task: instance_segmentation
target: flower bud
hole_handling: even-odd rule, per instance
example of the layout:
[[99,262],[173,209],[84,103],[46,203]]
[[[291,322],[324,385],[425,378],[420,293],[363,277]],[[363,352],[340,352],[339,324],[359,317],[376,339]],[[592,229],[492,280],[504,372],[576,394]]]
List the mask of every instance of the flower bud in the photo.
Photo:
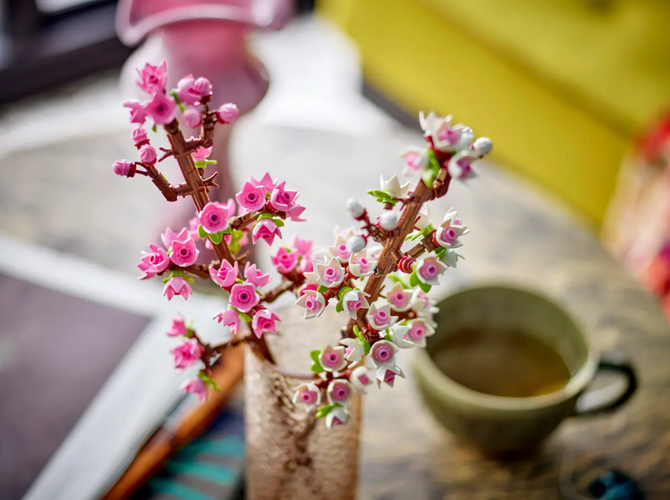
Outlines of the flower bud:
[[232,103],[223,104],[218,110],[217,113],[218,120],[223,123],[231,123],[235,121],[239,115],[239,111],[236,105]]
[[352,217],[356,219],[360,217],[364,214],[365,210],[363,206],[358,200],[354,199],[349,199],[346,204],[346,208],[349,213]]
[[195,128],[199,127],[202,121],[202,117],[201,113],[197,108],[189,107],[183,112],[182,116],[182,120],[185,125],[190,128]]
[[487,137],[480,137],[473,142],[472,148],[475,153],[478,157],[482,157],[488,154],[492,149],[492,141]]
[[133,130],[131,134],[131,137],[134,142],[135,146],[138,147],[142,145],[143,143],[148,142],[148,136],[146,130],[140,126]]
[[193,91],[200,96],[207,96],[211,95],[212,91],[212,86],[209,80],[203,77],[199,77],[194,81],[192,88]]
[[154,148],[150,144],[145,144],[140,148],[139,153],[140,158],[143,163],[147,164],[152,165],[156,162],[157,158],[157,154]]
[[366,247],[367,241],[363,236],[359,235],[355,235],[348,240],[347,245],[348,250],[352,253],[357,253],[361,251]]
[[397,214],[392,211],[384,211],[379,218],[379,224],[384,230],[391,231],[398,227],[398,218]]
[[133,177],[135,173],[135,169],[134,165],[129,162],[125,160],[118,160],[114,162],[113,167],[115,173],[120,176],[129,177]]

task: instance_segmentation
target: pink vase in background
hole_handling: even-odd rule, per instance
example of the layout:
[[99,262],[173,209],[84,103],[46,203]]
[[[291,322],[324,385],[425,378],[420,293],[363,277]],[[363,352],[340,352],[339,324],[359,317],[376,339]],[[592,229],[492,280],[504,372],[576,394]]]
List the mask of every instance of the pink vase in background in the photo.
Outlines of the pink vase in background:
[[[122,42],[131,46],[142,44],[124,65],[121,76],[121,84],[124,97],[130,98],[140,93],[135,83],[137,67],[143,67],[146,62],[157,64],[164,60],[168,63],[168,85],[173,87],[181,77],[190,74],[207,77],[213,85],[214,98],[213,106],[217,107],[225,102],[234,102],[242,114],[249,112],[260,102],[267,90],[269,82],[264,66],[252,53],[248,44],[248,34],[255,29],[279,29],[292,15],[293,0],[121,0],[117,12],[117,32]],[[219,190],[211,198],[224,201],[233,195],[234,191],[229,165],[228,145],[232,127],[217,127],[211,159],[217,160]]]

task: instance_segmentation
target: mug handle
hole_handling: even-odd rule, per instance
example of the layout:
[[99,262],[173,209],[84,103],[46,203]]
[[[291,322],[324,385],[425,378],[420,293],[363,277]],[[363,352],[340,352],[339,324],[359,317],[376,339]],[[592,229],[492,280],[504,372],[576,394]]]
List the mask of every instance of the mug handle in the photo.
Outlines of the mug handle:
[[608,355],[603,356],[599,362],[597,372],[613,372],[617,373],[626,385],[622,390],[618,388],[616,383],[611,384],[602,388],[586,392],[579,397],[574,410],[572,416],[591,416],[614,411],[626,403],[636,391],[638,384],[637,376],[634,368],[632,364],[619,355],[613,353]]

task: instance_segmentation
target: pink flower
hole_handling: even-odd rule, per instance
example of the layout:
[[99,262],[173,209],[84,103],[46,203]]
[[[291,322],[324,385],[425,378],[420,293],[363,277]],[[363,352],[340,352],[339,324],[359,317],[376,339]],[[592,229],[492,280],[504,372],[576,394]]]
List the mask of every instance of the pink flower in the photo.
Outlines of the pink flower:
[[137,69],[139,77],[138,85],[145,91],[150,94],[163,93],[165,92],[165,87],[167,79],[167,70],[166,63],[164,60],[160,66],[154,66],[148,63],[147,62],[143,70]]
[[227,205],[215,202],[208,202],[198,216],[199,223],[207,234],[215,234],[223,231],[228,228],[228,210]]
[[180,102],[186,105],[194,105],[199,104],[201,96],[197,93],[193,87],[195,80],[193,76],[189,74],[178,81],[176,89],[176,93],[178,98]]
[[434,334],[435,330],[432,325],[422,319],[418,318],[407,323],[409,329],[407,333],[407,339],[414,344],[422,347],[426,346],[425,338]]
[[324,310],[327,304],[324,295],[315,290],[302,288],[302,293],[296,303],[298,305],[306,309],[305,310],[304,319],[309,319],[320,316]]
[[131,132],[131,137],[134,142],[136,147],[139,147],[145,143],[149,142],[147,133],[145,129],[141,126],[140,126],[135,129]]
[[140,264],[138,264],[139,269],[143,272],[139,279],[148,279],[164,271],[169,266],[169,258],[166,251],[162,248],[152,244],[149,245],[151,252],[142,252]]
[[271,257],[272,264],[276,267],[277,271],[282,274],[287,274],[291,272],[298,264],[298,255],[297,251],[288,251],[285,247],[280,247],[276,254]]
[[253,184],[250,182],[246,182],[243,186],[241,191],[235,196],[240,206],[249,211],[256,211],[264,207],[266,201],[265,194],[265,190],[262,186]]
[[177,276],[169,279],[165,285],[163,294],[169,299],[167,300],[171,300],[173,296],[178,295],[182,296],[186,301],[193,291],[187,281],[183,277]]
[[[198,147],[193,153],[192,151],[192,156],[195,161],[205,161],[210,155],[212,151],[212,147],[207,148],[203,147]],[[228,212],[231,214],[234,213],[234,209]],[[230,203],[230,199],[228,203]]]
[[342,425],[346,423],[350,415],[349,411],[345,407],[339,406],[335,406],[326,416],[326,425],[329,429],[337,425]]
[[293,190],[285,190],[285,182],[282,183],[278,184],[271,193],[270,202],[273,208],[280,211],[287,212],[296,206],[295,200],[298,198],[298,192]]
[[269,246],[273,244],[275,237],[283,238],[280,230],[276,223],[269,219],[263,219],[254,226],[252,233],[252,243],[257,244],[258,240],[262,239],[266,241]]
[[301,261],[300,262],[300,271],[303,273],[313,273],[314,269],[314,267],[312,259],[308,257],[303,257]]
[[308,282],[299,289],[298,293],[298,297],[301,297],[306,291],[311,290],[317,291],[319,287],[318,283],[312,283]]
[[321,394],[321,390],[313,383],[305,383],[298,386],[293,396],[292,401],[294,404],[301,403],[306,406],[307,411],[313,410],[316,406],[320,404],[322,395]]
[[370,255],[366,249],[365,249],[351,256],[349,260],[349,272],[356,277],[364,277],[373,274],[377,265],[377,261]]
[[236,105],[232,103],[226,103],[219,108],[217,112],[217,117],[220,122],[225,123],[232,123],[236,120],[239,115],[239,111]]
[[422,171],[428,164],[428,155],[426,149],[411,148],[401,156],[406,162],[407,170],[412,173],[417,173]]
[[329,248],[330,252],[342,263],[347,263],[351,257],[351,253],[347,244],[347,242],[343,236],[337,236],[336,240],[333,246]]
[[365,354],[364,348],[362,342],[357,338],[346,338],[341,340],[340,339],[340,344],[345,346],[345,357],[349,363],[349,366],[352,367],[362,359]]
[[258,304],[260,299],[256,291],[256,287],[250,283],[239,284],[239,283],[233,286],[230,293],[230,305],[235,308],[244,313],[248,312]]
[[395,316],[391,316],[390,311],[390,305],[385,303],[382,307],[377,307],[377,304],[372,304],[368,311],[366,317],[370,326],[376,330],[383,330],[395,324],[398,318]]
[[223,325],[228,327],[233,335],[235,335],[239,332],[241,324],[241,320],[238,312],[233,309],[228,308],[224,311],[218,313],[213,317],[218,323],[222,323]]
[[261,287],[267,285],[271,279],[270,274],[264,274],[258,269],[256,265],[249,262],[247,262],[245,266],[244,273],[246,280],[258,287]]
[[163,94],[156,94],[150,102],[144,107],[147,113],[157,125],[162,125],[170,123],[174,119],[176,111],[176,105],[173,99]]
[[130,109],[130,123],[136,123],[142,125],[145,121],[147,117],[147,113],[143,104],[138,101],[134,100],[124,101],[123,106]]
[[169,249],[175,240],[183,240],[189,237],[189,232],[187,228],[183,228],[179,233],[176,233],[168,227],[165,232],[161,236],[164,246]]
[[411,300],[414,293],[410,290],[405,290],[400,282],[396,282],[386,293],[387,300],[395,311],[402,312],[408,310],[411,306]]
[[213,266],[209,268],[210,276],[214,282],[223,288],[229,288],[234,284],[239,272],[238,262],[232,265],[227,261],[223,260],[220,265],[219,270],[215,270]]
[[305,207],[297,204],[287,212],[288,217],[293,221],[296,222],[303,222],[306,220],[301,218],[301,214],[305,211]]
[[367,300],[368,294],[359,290],[351,290],[345,294],[342,298],[343,309],[352,319],[356,319],[358,310],[368,308],[369,304]]
[[172,337],[186,335],[187,333],[187,328],[185,324],[185,320],[183,316],[180,315],[174,319],[171,328],[167,333],[167,335]]
[[260,186],[264,188],[266,193],[271,193],[277,186],[277,180],[272,178],[267,171],[259,181],[256,180],[252,177],[250,177],[250,181],[253,185]]
[[197,94],[202,97],[210,96],[212,93],[212,87],[211,83],[208,79],[203,77],[198,77],[194,82],[192,88],[193,92]]
[[383,365],[378,368],[376,374],[377,382],[378,386],[381,386],[381,382],[385,383],[391,387],[393,387],[397,375],[398,376],[405,378],[404,374],[398,366],[394,365]]
[[406,349],[414,347],[414,343],[409,340],[408,333],[410,329],[405,325],[396,325],[390,332],[390,336],[393,343],[395,343],[398,347],[402,349]]
[[439,285],[439,276],[447,270],[447,266],[443,264],[435,257],[426,257],[417,263],[415,269],[417,278],[424,283],[432,286]]
[[317,282],[322,285],[328,288],[333,288],[339,286],[342,282],[344,280],[345,272],[343,268],[337,259],[333,257],[328,264],[320,262],[316,263]]
[[368,372],[367,368],[364,366],[359,366],[351,372],[349,379],[355,389],[361,392],[365,393],[365,387],[371,384],[371,381]]
[[318,359],[324,370],[331,372],[342,371],[347,365],[347,361],[345,358],[345,347],[342,346],[334,347],[327,345],[319,355]]
[[379,340],[371,347],[369,355],[371,361],[376,368],[384,366],[395,366],[395,355],[399,349],[395,344],[386,340]]
[[151,165],[155,164],[157,160],[157,154],[154,148],[149,144],[145,144],[140,148],[139,153],[140,159],[143,163]]
[[183,267],[187,267],[195,263],[197,260],[199,253],[194,240],[190,236],[188,230],[184,229],[178,236],[179,239],[173,239],[171,246],[171,250],[172,252],[170,256],[171,261],[178,266]]
[[472,168],[472,163],[476,158],[473,152],[468,150],[457,152],[448,162],[448,171],[451,177],[461,180],[465,180],[478,176]]
[[294,236],[292,241],[292,245],[297,251],[300,256],[307,257],[311,254],[313,243],[311,240],[304,240],[298,237],[299,236]]
[[174,355],[175,367],[177,369],[183,369],[199,361],[203,353],[203,348],[196,339],[187,339],[183,341],[183,343],[169,351]]
[[118,160],[114,162],[113,167],[115,173],[120,176],[128,177],[132,177],[135,175],[136,169],[135,165],[125,160]]
[[180,387],[184,392],[196,394],[200,400],[205,400],[207,396],[207,387],[205,383],[202,379],[197,377],[186,380],[182,383]]
[[253,316],[252,327],[257,337],[261,338],[264,332],[276,334],[276,323],[281,321],[277,315],[267,309],[264,308],[257,311]]
[[345,379],[335,379],[330,382],[327,389],[327,397],[330,404],[339,404],[346,407],[350,402],[354,392],[353,386]]
[[202,121],[202,116],[201,112],[197,109],[192,107],[189,107],[183,112],[182,116],[182,120],[185,125],[190,128],[195,128],[199,127]]

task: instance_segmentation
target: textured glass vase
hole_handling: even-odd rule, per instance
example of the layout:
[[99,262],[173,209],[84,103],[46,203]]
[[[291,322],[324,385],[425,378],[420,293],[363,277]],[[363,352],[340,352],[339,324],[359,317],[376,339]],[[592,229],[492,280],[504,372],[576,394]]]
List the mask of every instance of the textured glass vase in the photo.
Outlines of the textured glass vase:
[[[352,415],[346,424],[327,429],[324,418],[316,419],[313,412],[308,413],[302,405],[293,406],[292,399],[295,388],[305,381],[299,376],[288,376],[281,368],[299,366],[307,377],[305,356],[309,362],[309,346],[319,346],[318,339],[333,343],[337,340],[337,331],[332,329],[333,322],[318,322],[326,328],[325,332],[315,331],[314,325],[297,317],[292,310],[280,311],[282,319],[282,336],[273,340],[271,347],[280,369],[259,357],[248,347],[245,362],[245,396],[247,456],[247,500],[354,500],[357,491],[361,400],[360,394],[355,397],[350,408]],[[288,364],[295,357],[297,362]]]

